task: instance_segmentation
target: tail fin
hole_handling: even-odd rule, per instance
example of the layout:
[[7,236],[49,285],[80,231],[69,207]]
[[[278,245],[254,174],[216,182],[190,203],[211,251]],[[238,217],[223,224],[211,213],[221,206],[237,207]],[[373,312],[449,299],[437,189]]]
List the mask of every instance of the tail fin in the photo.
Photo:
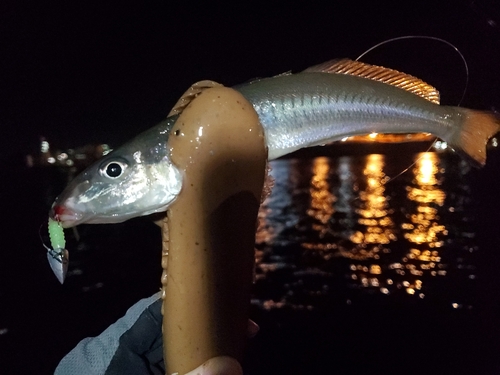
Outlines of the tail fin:
[[500,119],[492,113],[465,109],[460,109],[460,111],[464,116],[461,131],[455,135],[454,139],[450,142],[450,146],[457,150],[461,150],[481,166],[483,166],[486,162],[486,147],[488,142],[496,133],[500,132]]

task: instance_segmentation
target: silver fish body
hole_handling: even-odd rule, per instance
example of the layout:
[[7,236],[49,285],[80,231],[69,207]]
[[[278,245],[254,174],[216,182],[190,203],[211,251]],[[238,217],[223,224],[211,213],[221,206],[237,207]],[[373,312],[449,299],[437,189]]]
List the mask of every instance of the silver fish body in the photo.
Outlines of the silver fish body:
[[[480,163],[484,163],[484,146],[489,137],[499,130],[498,122],[490,115],[455,107],[440,106],[399,88],[384,83],[349,75],[312,72],[304,72],[299,74],[279,76],[255,81],[234,87],[253,105],[263,126],[271,160],[305,147],[324,144],[350,136],[373,133],[410,133],[423,132],[435,134],[457,148],[461,148]],[[103,158],[78,176],[55,201],[49,216],[60,221],[65,228],[84,223],[114,223],[124,221],[132,217],[164,211],[182,189],[182,175],[170,161],[166,145],[170,131],[176,119],[175,115],[145,132]],[[480,122],[479,127],[468,128],[475,122]],[[487,130],[482,129],[486,123]]]
[[453,138],[454,133],[462,130],[458,124],[462,115],[459,108],[453,107],[439,106],[411,93],[390,85],[363,78],[341,74],[315,73],[300,73],[292,75],[284,75],[260,80],[236,87],[253,105],[265,130],[269,151],[269,160],[274,159],[302,148],[324,144],[351,136],[373,133],[406,133],[429,132],[443,139]]

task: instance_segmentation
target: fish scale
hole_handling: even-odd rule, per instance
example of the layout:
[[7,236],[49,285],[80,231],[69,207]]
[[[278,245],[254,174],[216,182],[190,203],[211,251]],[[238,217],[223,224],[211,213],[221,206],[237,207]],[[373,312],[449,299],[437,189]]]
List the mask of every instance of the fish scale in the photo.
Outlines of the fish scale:
[[[252,104],[264,129],[270,160],[280,157],[302,148],[325,144],[348,137],[373,133],[430,133],[446,141],[452,148],[465,154],[479,166],[486,162],[486,145],[489,139],[500,130],[498,119],[490,113],[437,104],[439,97],[437,90],[414,77],[389,69],[371,66],[363,70],[360,62],[355,62],[355,70],[367,75],[368,79],[334,71],[335,64],[323,64],[298,74],[286,74],[242,84],[234,87]],[[170,154],[166,146],[169,136],[183,136],[175,130],[177,115],[168,118],[104,157],[75,178],[54,203],[49,216],[56,217],[64,228],[84,223],[112,223],[121,222],[133,217],[165,211],[183,189],[182,174],[170,160]],[[172,113],[180,113],[196,95],[203,95],[204,90],[219,84],[209,81],[203,81],[192,86],[173,108]],[[349,71],[349,61],[342,60],[342,69]],[[405,89],[388,84],[392,80]],[[107,174],[107,168],[113,171],[113,176]]]

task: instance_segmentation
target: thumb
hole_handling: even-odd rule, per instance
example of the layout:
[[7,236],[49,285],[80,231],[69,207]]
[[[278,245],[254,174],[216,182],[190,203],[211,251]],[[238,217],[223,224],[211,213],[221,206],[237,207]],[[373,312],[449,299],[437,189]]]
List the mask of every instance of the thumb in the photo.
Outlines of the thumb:
[[227,356],[218,356],[210,359],[195,369],[184,375],[243,375],[243,371],[241,366],[237,360],[231,357]]

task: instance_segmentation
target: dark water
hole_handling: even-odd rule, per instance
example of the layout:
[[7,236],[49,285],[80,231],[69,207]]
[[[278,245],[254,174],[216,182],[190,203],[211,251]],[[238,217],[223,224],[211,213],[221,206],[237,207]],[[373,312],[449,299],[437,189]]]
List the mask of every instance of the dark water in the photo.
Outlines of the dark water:
[[[261,222],[256,241],[257,268],[251,317],[261,325],[261,332],[250,342],[245,367],[250,374],[417,374],[500,374],[499,348],[500,291],[497,273],[500,264],[497,190],[500,185],[497,175],[499,159],[493,154],[486,169],[474,170],[455,154],[417,153],[403,147],[386,153],[359,152],[337,155],[280,160],[272,163],[275,188],[260,210]],[[4,209],[10,215],[5,230],[3,255],[0,267],[0,374],[50,374],[60,358],[83,338],[97,334],[122,315],[135,301],[158,291],[160,275],[160,231],[143,218],[116,225],[79,227],[80,242],[67,230],[71,261],[70,274],[62,287],[51,274],[38,235],[38,228],[46,219],[47,208],[65,183],[65,172],[55,169],[25,169],[18,167],[14,177],[6,169],[4,178],[10,177]],[[406,173],[391,179],[412,163],[416,162]]]
[[[332,302],[344,291],[345,303],[351,304],[366,294],[373,295],[383,294],[391,298],[432,299],[440,295],[443,306],[470,310],[475,303],[473,289],[477,271],[475,257],[478,247],[475,243],[477,232],[476,205],[471,196],[467,175],[470,166],[460,160],[447,160],[432,152],[415,154],[415,165],[405,174],[391,181],[389,176],[404,168],[405,164],[379,154],[332,158],[324,157],[302,160],[281,160],[273,163],[273,174],[277,181],[275,189],[262,208],[262,225],[258,233],[259,283],[283,284],[279,299],[280,306],[315,308],[323,305],[335,308],[339,301]],[[264,307],[273,308],[271,301],[262,301]],[[445,281],[454,285],[454,290],[445,287]],[[282,281],[275,280],[274,274],[278,274]]]

